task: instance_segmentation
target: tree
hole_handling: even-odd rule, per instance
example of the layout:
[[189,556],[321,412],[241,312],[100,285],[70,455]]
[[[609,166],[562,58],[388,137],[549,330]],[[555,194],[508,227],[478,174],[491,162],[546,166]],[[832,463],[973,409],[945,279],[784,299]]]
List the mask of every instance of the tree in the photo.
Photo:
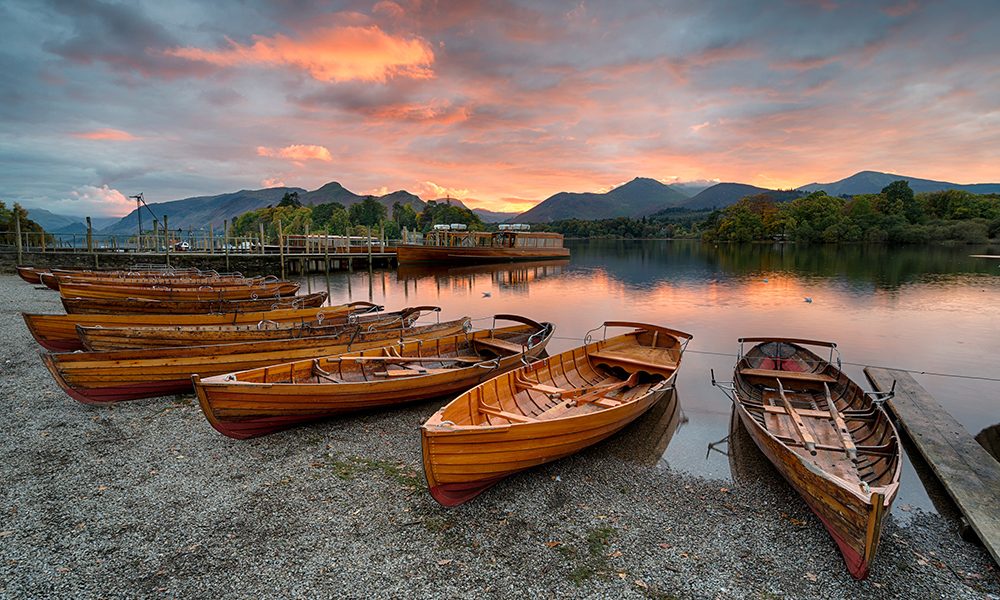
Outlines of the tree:
[[402,204],[395,202],[392,207],[392,219],[400,228],[404,227],[411,230],[417,227],[417,214],[410,204]]
[[286,192],[283,196],[281,201],[279,202],[278,207],[287,207],[298,208],[302,207],[298,192]]
[[373,227],[378,224],[386,218],[386,210],[385,206],[381,204],[372,196],[366,196],[364,200],[351,206],[349,211],[349,215],[351,223]]
[[343,212],[346,219],[348,210],[341,204],[334,201],[329,203],[319,204],[312,207],[312,223],[318,228],[323,229],[327,228],[330,223],[334,218],[335,213]]

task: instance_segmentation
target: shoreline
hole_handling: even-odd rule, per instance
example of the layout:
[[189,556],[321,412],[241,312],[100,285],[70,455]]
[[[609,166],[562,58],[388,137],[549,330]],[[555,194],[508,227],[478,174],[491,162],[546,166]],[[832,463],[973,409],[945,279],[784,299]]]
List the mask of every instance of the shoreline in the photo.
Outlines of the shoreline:
[[57,294],[35,289],[14,276],[0,276],[4,373],[0,398],[7,415],[1,440],[3,482],[0,534],[0,596],[398,597],[623,596],[640,598],[919,597],[979,598],[1000,593],[997,569],[983,549],[961,540],[953,517],[915,512],[905,525],[890,517],[868,581],[852,581],[832,540],[806,506],[763,460],[755,461],[737,483],[702,478],[653,466],[635,456],[644,443],[649,414],[614,437],[575,456],[513,476],[464,506],[445,510],[429,497],[421,468],[419,425],[443,403],[434,400],[389,411],[363,413],[247,441],[230,440],[211,429],[191,395],[91,407],[74,402],[51,380],[19,315],[20,311],[61,312]]

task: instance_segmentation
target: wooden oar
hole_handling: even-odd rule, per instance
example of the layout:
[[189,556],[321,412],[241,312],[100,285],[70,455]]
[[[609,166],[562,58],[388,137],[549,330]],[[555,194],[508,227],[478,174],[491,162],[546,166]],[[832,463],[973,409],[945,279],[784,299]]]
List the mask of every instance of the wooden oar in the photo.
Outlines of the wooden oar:
[[781,398],[785,406],[786,411],[791,419],[794,427],[800,438],[805,449],[815,456],[817,453],[815,440],[806,428],[804,422],[787,397],[780,379],[775,378],[778,384],[779,392]]
[[823,386],[829,411],[840,436],[844,449],[851,460],[856,462],[858,460],[856,447],[847,427],[834,402],[828,385],[824,382]]

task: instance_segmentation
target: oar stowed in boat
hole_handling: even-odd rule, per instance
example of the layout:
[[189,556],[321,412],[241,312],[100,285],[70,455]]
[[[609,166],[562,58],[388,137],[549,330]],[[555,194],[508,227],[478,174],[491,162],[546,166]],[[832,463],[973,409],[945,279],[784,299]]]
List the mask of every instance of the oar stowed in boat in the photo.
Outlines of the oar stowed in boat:
[[505,372],[539,355],[551,337],[554,326],[513,315],[497,315],[494,319],[513,321],[518,325],[469,332],[432,339],[404,342],[381,348],[271,366],[207,378],[194,377],[193,381],[204,413],[213,427],[227,436],[242,439],[266,434],[301,423],[318,420],[347,412],[383,407],[444,396],[464,390],[495,374]]
[[[513,473],[572,454],[615,433],[651,408],[671,390],[685,347],[691,338],[689,334],[657,325],[618,321],[605,322],[605,338],[498,375],[464,393],[433,415],[421,428],[425,472],[431,495],[443,505],[452,506],[465,502]],[[607,337],[608,327],[629,327],[633,332]]]

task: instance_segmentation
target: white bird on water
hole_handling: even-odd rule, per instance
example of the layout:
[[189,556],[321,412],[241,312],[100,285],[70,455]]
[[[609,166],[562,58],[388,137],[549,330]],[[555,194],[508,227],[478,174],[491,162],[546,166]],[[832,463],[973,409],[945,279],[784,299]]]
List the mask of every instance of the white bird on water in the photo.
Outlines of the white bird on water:
[[804,300],[807,303],[812,303],[813,301],[814,300],[810,297],[805,297]]

